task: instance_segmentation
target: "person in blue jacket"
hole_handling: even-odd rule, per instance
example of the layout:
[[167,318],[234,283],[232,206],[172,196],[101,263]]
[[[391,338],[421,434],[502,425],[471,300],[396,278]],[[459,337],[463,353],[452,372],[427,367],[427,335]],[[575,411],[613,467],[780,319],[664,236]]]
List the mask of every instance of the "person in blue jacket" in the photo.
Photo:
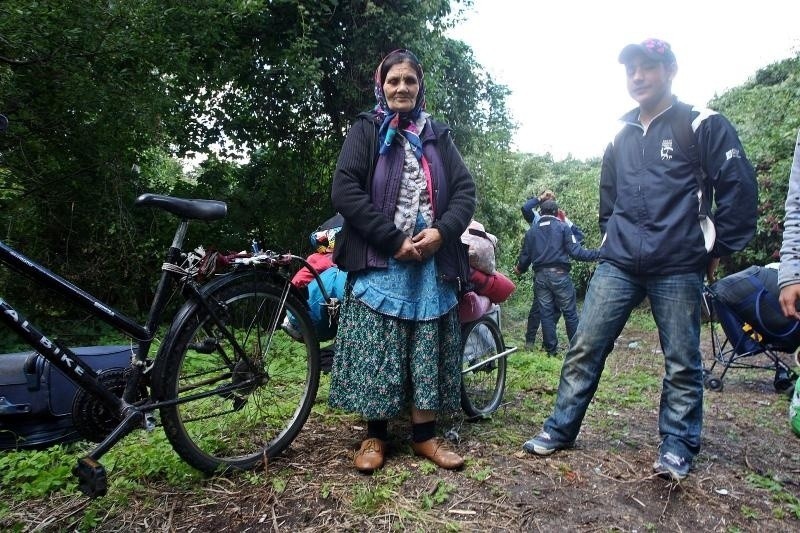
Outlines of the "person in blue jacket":
[[523,246],[514,269],[516,274],[521,275],[531,266],[535,272],[534,301],[540,305],[544,348],[548,355],[553,356],[557,354],[558,344],[554,315],[557,307],[563,312],[568,339],[574,335],[578,325],[578,318],[574,285],[570,276],[570,258],[582,261],[595,261],[598,256],[598,250],[586,250],[578,242],[568,225],[558,218],[558,204],[553,200],[546,200],[541,203],[540,214],[537,220],[526,233]]
[[757,216],[757,186],[754,170],[730,121],[709,109],[691,108],[687,115],[698,157],[677,142],[682,134],[672,119],[687,107],[672,95],[671,84],[677,72],[676,58],[669,44],[656,38],[627,46],[620,52],[619,61],[625,68],[628,93],[639,105],[622,117],[622,129],[604,153],[600,181],[599,225],[603,234],[598,265],[589,284],[578,328],[563,364],[553,413],[545,420],[543,431],[523,444],[524,451],[541,456],[574,445],[589,404],[597,388],[604,364],[633,309],[647,297],[658,329],[665,367],[658,421],[661,447],[652,469],[659,475],[679,482],[687,476],[701,444],[703,397],[703,371],[699,346],[703,276],[707,272],[711,280],[721,257],[744,248],[755,233]]
[[[534,289],[532,301],[527,320],[525,338],[525,350],[532,351],[535,347],[535,340],[541,321],[541,317],[540,304]],[[555,194],[550,190],[545,190],[538,196],[534,196],[526,200],[521,207],[523,217],[531,226],[538,221],[540,215],[538,209],[541,203],[547,200],[555,200]],[[585,236],[581,229],[568,218],[563,210],[559,208],[557,217],[569,227],[579,244],[583,244]],[[552,319],[556,325],[562,313],[556,301]]]

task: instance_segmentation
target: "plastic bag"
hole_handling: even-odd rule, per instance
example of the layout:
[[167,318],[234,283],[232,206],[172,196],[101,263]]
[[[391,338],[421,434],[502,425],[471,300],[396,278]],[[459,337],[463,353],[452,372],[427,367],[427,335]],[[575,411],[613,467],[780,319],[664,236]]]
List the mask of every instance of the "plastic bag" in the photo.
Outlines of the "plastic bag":
[[461,237],[461,241],[469,246],[469,263],[471,267],[490,275],[495,273],[496,267],[496,260],[495,256],[497,240],[496,236],[486,232],[482,224],[473,220]]

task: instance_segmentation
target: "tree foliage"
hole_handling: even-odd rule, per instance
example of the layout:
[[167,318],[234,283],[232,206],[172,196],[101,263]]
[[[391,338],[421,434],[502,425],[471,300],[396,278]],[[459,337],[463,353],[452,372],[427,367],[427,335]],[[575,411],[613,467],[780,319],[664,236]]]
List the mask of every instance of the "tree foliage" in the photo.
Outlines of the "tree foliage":
[[[505,88],[494,83],[475,61],[469,48],[442,33],[459,17],[448,1],[231,0],[175,0],[40,2],[5,0],[0,6],[0,108],[11,120],[12,128],[0,141],[0,201],[5,241],[111,302],[145,302],[172,226],[163,215],[132,210],[135,195],[148,191],[228,200],[231,217],[219,226],[198,226],[192,236],[207,245],[240,249],[253,237],[265,245],[302,251],[308,232],[331,214],[329,192],[332,170],[349,123],[357,113],[374,106],[371,74],[384,53],[398,47],[412,48],[422,60],[427,73],[429,111],[452,123],[458,144],[465,153],[506,148],[511,128],[504,105]],[[173,158],[198,154],[210,157],[187,176]],[[7,274],[3,280],[6,291],[25,294],[27,283]]]
[[[112,303],[143,309],[174,223],[163,214],[132,209],[133,199],[143,191],[224,199],[230,204],[230,218],[212,225],[196,224],[189,239],[225,250],[244,249],[252,238],[267,246],[303,253],[308,232],[332,213],[329,198],[331,177],[343,138],[355,115],[374,106],[372,74],[380,59],[393,48],[410,48],[421,58],[426,77],[428,111],[452,126],[454,138],[478,182],[478,219],[501,240],[501,266],[510,270],[526,227],[518,208],[525,199],[547,187],[554,190],[572,219],[584,229],[589,247],[598,245],[597,213],[599,161],[555,160],[549,155],[511,153],[508,148],[514,127],[506,107],[507,88],[492,81],[466,44],[446,37],[445,32],[472,2],[393,0],[142,0],[135,2],[100,0],[51,1],[5,0],[0,5],[0,110],[10,118],[11,130],[0,138],[0,218],[3,240]],[[759,174],[761,214],[758,233],[750,248],[727,261],[727,271],[775,259],[780,245],[786,184],[795,136],[800,124],[800,58],[796,57],[762,68],[744,85],[719,96],[710,105],[732,119]],[[31,297],[27,282],[2,270],[2,293],[30,300],[40,310],[50,306],[45,298]],[[578,263],[573,271],[580,290],[589,276],[592,265]],[[175,158],[204,156],[189,172]]]
[[795,142],[800,124],[800,55],[767,66],[759,71],[745,84],[729,91],[713,100],[710,105],[724,114],[736,125],[748,156],[756,168],[759,187],[759,220],[755,237],[744,251],[734,255],[726,265],[728,272],[734,272],[753,264],[765,264],[779,260],[779,254],[782,238],[785,200],[788,189],[788,182]]

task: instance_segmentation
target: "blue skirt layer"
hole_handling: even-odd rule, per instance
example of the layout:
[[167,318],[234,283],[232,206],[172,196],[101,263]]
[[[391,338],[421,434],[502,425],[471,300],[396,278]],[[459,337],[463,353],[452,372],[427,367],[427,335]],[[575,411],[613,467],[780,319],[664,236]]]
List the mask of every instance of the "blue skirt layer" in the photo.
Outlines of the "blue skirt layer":
[[370,269],[358,275],[353,285],[352,296],[380,314],[408,320],[422,321],[435,319],[444,315],[457,304],[457,300],[453,284],[443,280],[437,275],[436,261],[432,258],[421,262],[403,262],[390,258],[386,269]]

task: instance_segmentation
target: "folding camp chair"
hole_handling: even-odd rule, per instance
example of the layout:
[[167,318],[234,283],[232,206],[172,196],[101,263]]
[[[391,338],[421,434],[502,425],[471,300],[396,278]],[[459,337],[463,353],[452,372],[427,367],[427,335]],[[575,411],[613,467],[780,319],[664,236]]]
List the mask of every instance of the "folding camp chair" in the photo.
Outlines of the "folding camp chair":
[[[710,319],[711,341],[714,362],[705,371],[705,386],[710,390],[720,391],[723,387],[723,380],[729,368],[749,368],[773,370],[775,374],[773,385],[776,391],[785,392],[793,386],[798,375],[780,358],[780,353],[792,354],[800,347],[800,322],[783,317],[777,297],[777,272],[773,269],[755,266],[724,278],[704,290],[704,303]],[[718,377],[713,374],[718,364],[723,368]],[[717,322],[721,328],[723,337],[716,326]]]

